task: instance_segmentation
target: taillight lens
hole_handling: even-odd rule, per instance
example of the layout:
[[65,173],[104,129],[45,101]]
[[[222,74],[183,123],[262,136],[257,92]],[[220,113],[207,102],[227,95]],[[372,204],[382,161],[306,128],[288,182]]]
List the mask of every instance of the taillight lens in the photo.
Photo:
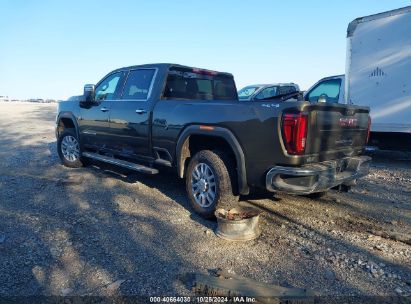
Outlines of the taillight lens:
[[307,126],[308,120],[307,114],[300,113],[296,114],[292,113],[284,113],[282,119],[282,131],[284,143],[288,154],[296,155],[300,155],[304,153],[306,145],[307,130]]
[[367,144],[369,140],[370,136],[371,122],[371,118],[369,115],[368,119],[368,123],[367,136],[365,144]]

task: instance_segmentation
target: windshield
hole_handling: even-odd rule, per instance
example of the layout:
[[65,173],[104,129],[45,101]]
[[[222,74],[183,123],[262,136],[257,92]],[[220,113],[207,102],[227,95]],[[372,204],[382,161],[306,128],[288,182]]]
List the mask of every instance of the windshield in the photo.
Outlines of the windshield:
[[261,87],[255,86],[248,86],[243,88],[238,92],[238,96],[240,100],[243,99],[248,99]]

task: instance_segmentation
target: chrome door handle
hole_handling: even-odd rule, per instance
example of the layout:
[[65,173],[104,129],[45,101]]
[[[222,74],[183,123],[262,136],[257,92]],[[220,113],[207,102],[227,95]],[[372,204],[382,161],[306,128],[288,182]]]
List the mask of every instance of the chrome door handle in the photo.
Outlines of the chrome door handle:
[[147,111],[143,109],[137,109],[135,112],[138,114],[142,114],[147,113]]
[[100,110],[103,112],[105,112],[109,111],[106,107],[102,107]]

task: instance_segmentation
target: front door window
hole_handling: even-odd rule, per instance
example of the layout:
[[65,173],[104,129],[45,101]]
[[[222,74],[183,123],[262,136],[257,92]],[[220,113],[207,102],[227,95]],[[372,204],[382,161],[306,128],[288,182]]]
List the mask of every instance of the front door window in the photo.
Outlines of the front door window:
[[121,73],[119,72],[120,73],[115,73],[110,75],[103,80],[97,87],[95,91],[95,100],[97,101],[110,100],[114,99],[116,91],[117,91],[118,84],[121,77]]
[[339,96],[340,92],[341,80],[339,79],[330,79],[332,80],[328,80],[324,81],[316,86],[312,91],[308,93],[308,100],[311,102],[317,102],[321,95],[324,97],[326,102],[333,103],[338,103]]

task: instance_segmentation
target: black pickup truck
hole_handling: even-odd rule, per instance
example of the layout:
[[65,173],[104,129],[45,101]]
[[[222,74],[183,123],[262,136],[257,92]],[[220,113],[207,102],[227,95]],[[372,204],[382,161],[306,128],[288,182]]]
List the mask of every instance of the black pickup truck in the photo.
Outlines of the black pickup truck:
[[59,103],[56,121],[56,135],[59,155],[63,164],[70,167],[81,167],[89,159],[105,162],[150,174],[157,174],[163,166],[175,168],[179,177],[186,179],[186,188],[190,202],[195,211],[206,217],[212,216],[216,207],[258,188],[295,194],[309,194],[322,193],[335,186],[354,184],[356,179],[368,173],[370,157],[360,155],[367,141],[370,124],[368,108],[351,105],[311,103],[304,101],[289,100],[289,96],[277,96],[272,99],[251,102],[238,100],[234,77],[230,74],[172,64],[149,64],[122,68],[112,71],[96,85],[85,85],[84,94]]

